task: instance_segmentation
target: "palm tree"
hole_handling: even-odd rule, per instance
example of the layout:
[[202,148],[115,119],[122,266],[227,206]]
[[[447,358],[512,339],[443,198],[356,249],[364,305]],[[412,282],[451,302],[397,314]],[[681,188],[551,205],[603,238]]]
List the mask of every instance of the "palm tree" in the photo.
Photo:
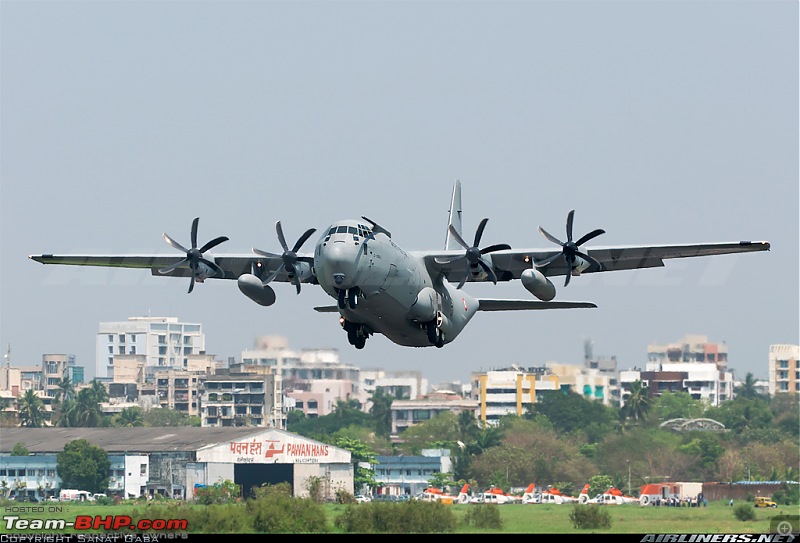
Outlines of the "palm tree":
[[757,390],[756,385],[756,379],[752,373],[748,372],[745,377],[744,381],[735,391],[738,396],[743,397],[749,399],[754,399],[762,397]]
[[103,383],[95,379],[91,383],[90,389],[94,398],[96,402],[103,402],[108,401],[109,397],[107,388]]
[[42,426],[44,419],[44,415],[43,411],[44,407],[42,400],[36,395],[32,389],[28,389],[19,401],[18,416],[21,422],[21,426],[33,428],[38,428]]
[[144,426],[144,421],[142,413],[140,409],[136,407],[132,407],[128,408],[124,408],[119,414],[117,418],[117,425],[124,427],[139,427]]
[[77,404],[75,398],[69,398],[60,403],[55,414],[54,421],[56,426],[61,427],[73,427],[77,426],[75,419],[77,414]]
[[377,436],[388,437],[391,432],[392,423],[391,412],[391,407],[393,400],[391,396],[387,394],[379,386],[375,391],[370,399],[372,405],[370,412],[374,419]]
[[623,407],[625,416],[637,420],[643,420],[646,416],[652,404],[652,399],[649,395],[648,388],[644,386],[641,380],[631,383],[630,394],[627,401]]
[[55,394],[55,398],[56,402],[62,401],[66,401],[74,398],[75,392],[73,384],[68,376],[64,376],[57,384],[58,388]]
[[95,398],[93,387],[83,389],[78,393],[76,403],[74,420],[77,426],[86,427],[98,427],[102,419],[102,412],[98,402]]

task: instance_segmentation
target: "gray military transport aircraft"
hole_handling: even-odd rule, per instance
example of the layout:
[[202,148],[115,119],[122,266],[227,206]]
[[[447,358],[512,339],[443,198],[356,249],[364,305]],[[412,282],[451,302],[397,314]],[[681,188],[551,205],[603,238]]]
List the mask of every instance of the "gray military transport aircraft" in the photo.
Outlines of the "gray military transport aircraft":
[[[488,218],[481,220],[471,245],[462,236],[461,184],[457,180],[453,190],[444,250],[406,251],[394,242],[389,231],[369,218],[337,221],[322,233],[312,253],[299,253],[300,248],[316,230],[310,228],[289,248],[280,221],[276,223],[277,237],[284,252],[277,254],[253,248],[253,254],[206,254],[228,238],[222,235],[197,248],[198,217],[191,225],[191,245],[188,249],[164,233],[164,240],[183,254],[183,258],[162,254],[71,255],[41,254],[28,257],[43,264],[137,268],[149,269],[154,276],[190,277],[189,293],[206,279],[236,279],[242,293],[262,306],[270,306],[277,300],[270,282],[291,282],[299,295],[303,283],[318,285],[337,302],[333,305],[314,308],[318,311],[336,313],[351,345],[361,350],[370,336],[379,332],[398,345],[421,347],[432,346],[441,347],[455,339],[477,311],[530,310],[597,307],[591,302],[554,301],[556,289],[549,277],[565,275],[565,288],[573,277],[583,274],[664,266],[664,259],[704,256],[770,250],[770,244],[764,241],[674,245],[580,248],[584,244],[605,232],[598,228],[573,241],[573,210],[567,214],[565,242],[539,227],[540,234],[558,247],[513,249],[506,243],[479,247]],[[461,288],[468,282],[497,282],[517,280],[538,300],[521,300],[474,298]]]

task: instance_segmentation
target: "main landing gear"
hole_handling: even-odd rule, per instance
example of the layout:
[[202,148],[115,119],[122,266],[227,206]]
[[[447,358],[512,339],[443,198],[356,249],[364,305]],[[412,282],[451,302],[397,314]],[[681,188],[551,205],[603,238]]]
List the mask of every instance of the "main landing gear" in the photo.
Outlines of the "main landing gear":
[[429,342],[439,348],[443,347],[445,339],[444,333],[438,325],[437,320],[433,320],[425,324],[426,331]]
[[343,318],[341,320],[342,326],[345,330],[347,332],[348,342],[357,349],[363,349],[366,341],[370,333],[364,325],[351,322]]
[[337,293],[337,298],[338,306],[341,310],[348,306],[352,309],[355,309],[357,304],[357,298],[360,293],[359,287],[354,287],[349,289],[336,289]]

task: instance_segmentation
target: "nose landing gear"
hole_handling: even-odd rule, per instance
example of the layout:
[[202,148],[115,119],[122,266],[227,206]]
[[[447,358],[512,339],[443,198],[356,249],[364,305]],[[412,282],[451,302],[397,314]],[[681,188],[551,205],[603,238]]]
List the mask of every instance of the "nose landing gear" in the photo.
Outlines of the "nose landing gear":
[[344,309],[347,304],[351,309],[355,309],[357,304],[357,298],[360,293],[359,287],[354,287],[349,289],[336,289],[338,306],[340,309]]

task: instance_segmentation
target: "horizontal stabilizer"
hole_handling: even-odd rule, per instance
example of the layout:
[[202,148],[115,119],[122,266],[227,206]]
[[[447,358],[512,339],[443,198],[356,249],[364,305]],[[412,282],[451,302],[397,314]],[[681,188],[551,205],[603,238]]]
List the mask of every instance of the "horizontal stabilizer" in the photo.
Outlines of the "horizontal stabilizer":
[[314,308],[315,311],[325,313],[334,313],[339,311],[338,307],[336,306],[319,306]]
[[539,301],[531,300],[482,299],[479,299],[479,311],[497,311],[520,310],[535,310],[558,309],[587,308],[594,308],[598,307],[594,303],[586,302]]

